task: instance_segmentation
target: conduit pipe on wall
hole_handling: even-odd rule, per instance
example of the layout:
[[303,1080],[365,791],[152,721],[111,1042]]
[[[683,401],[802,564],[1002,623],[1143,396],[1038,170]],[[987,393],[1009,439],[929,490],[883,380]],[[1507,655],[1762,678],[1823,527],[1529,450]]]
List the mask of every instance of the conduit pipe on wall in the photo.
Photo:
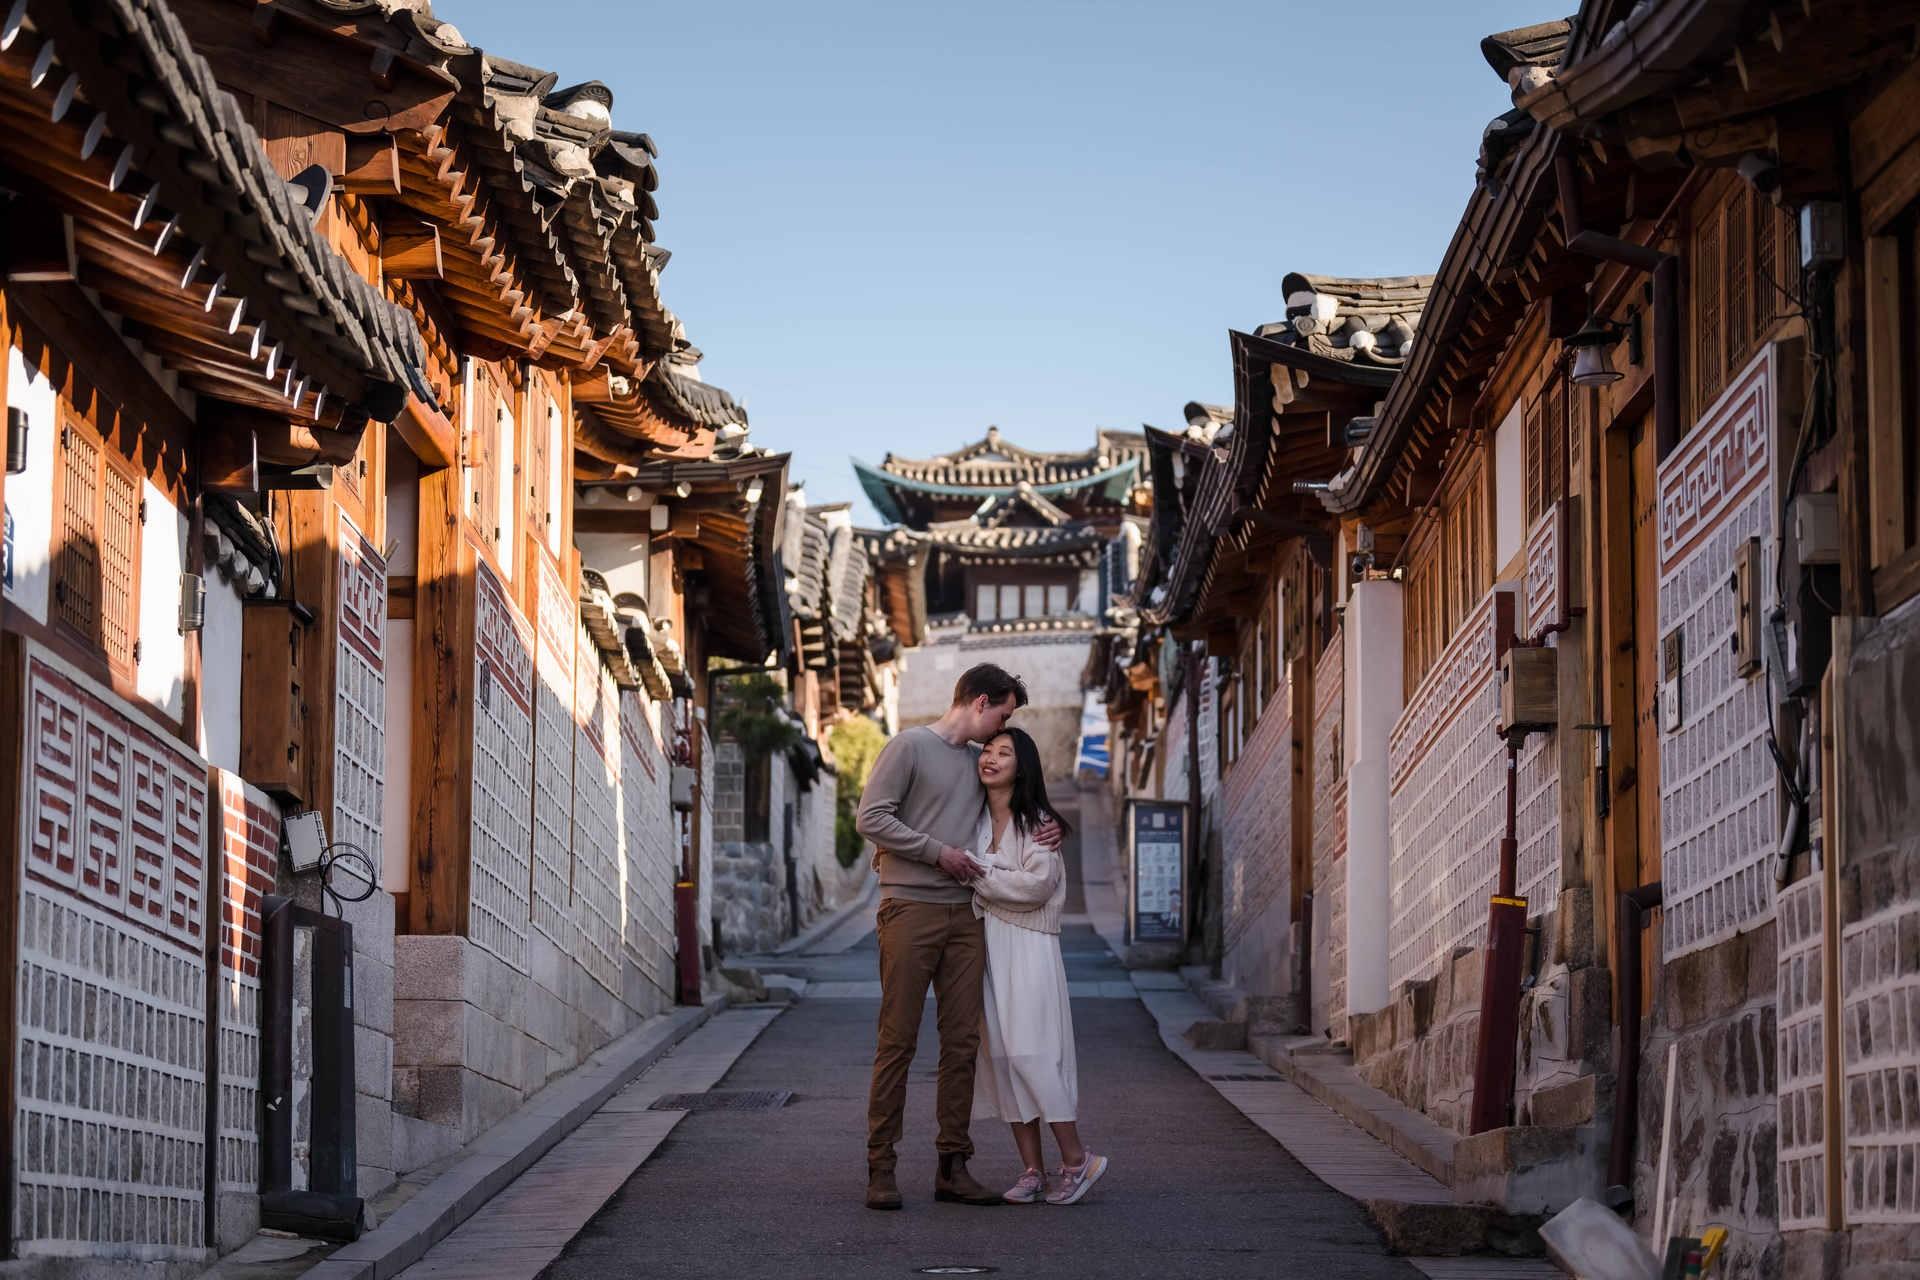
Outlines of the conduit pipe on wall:
[[1616,912],[1616,953],[1619,957],[1620,991],[1620,1020],[1615,1030],[1615,1094],[1609,1146],[1607,1200],[1614,1208],[1631,1202],[1637,1121],[1641,1046],[1639,1029],[1642,1018],[1642,942],[1645,913],[1663,904],[1663,884],[1655,880],[1620,894]]

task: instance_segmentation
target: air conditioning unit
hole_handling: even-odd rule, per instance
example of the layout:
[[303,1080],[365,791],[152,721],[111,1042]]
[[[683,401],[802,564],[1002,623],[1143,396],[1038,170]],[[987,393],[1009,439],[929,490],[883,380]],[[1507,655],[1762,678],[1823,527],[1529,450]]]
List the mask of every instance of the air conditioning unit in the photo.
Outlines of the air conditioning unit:
[[1500,663],[1501,685],[1498,729],[1503,735],[1515,732],[1551,729],[1557,724],[1557,650],[1545,646],[1533,647],[1515,645],[1507,650]]

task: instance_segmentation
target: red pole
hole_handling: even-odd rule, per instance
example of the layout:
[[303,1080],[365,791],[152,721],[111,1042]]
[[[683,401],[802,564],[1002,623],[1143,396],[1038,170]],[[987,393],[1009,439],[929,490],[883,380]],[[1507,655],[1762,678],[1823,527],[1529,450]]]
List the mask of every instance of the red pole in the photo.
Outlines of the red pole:
[[683,1005],[697,1005],[702,1002],[701,979],[701,953],[698,926],[698,897],[696,883],[684,878],[675,884],[678,992],[678,1002]]
[[1487,950],[1481,997],[1470,1130],[1473,1134],[1508,1125],[1515,1080],[1520,991],[1524,953],[1527,899],[1517,896],[1517,775],[1518,737],[1509,737],[1507,749],[1506,827],[1499,845],[1498,891],[1490,900]]

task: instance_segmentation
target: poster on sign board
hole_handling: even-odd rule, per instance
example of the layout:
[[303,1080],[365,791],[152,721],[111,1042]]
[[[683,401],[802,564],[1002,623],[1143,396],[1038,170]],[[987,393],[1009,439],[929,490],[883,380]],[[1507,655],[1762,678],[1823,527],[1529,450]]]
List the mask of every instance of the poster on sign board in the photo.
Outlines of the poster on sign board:
[[1184,942],[1186,887],[1185,881],[1188,805],[1184,802],[1132,799],[1127,802],[1127,825],[1130,892],[1128,917],[1130,941]]

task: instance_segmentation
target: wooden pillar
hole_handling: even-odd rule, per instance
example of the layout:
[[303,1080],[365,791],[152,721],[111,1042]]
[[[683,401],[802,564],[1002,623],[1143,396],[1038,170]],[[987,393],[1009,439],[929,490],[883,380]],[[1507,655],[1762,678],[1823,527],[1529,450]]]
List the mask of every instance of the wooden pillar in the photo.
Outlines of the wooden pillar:
[[414,639],[413,806],[410,839],[412,871],[408,889],[407,932],[460,935],[466,932],[469,900],[473,749],[475,718],[474,666],[476,602],[476,551],[464,533],[461,513],[464,469],[452,466],[422,477]]

